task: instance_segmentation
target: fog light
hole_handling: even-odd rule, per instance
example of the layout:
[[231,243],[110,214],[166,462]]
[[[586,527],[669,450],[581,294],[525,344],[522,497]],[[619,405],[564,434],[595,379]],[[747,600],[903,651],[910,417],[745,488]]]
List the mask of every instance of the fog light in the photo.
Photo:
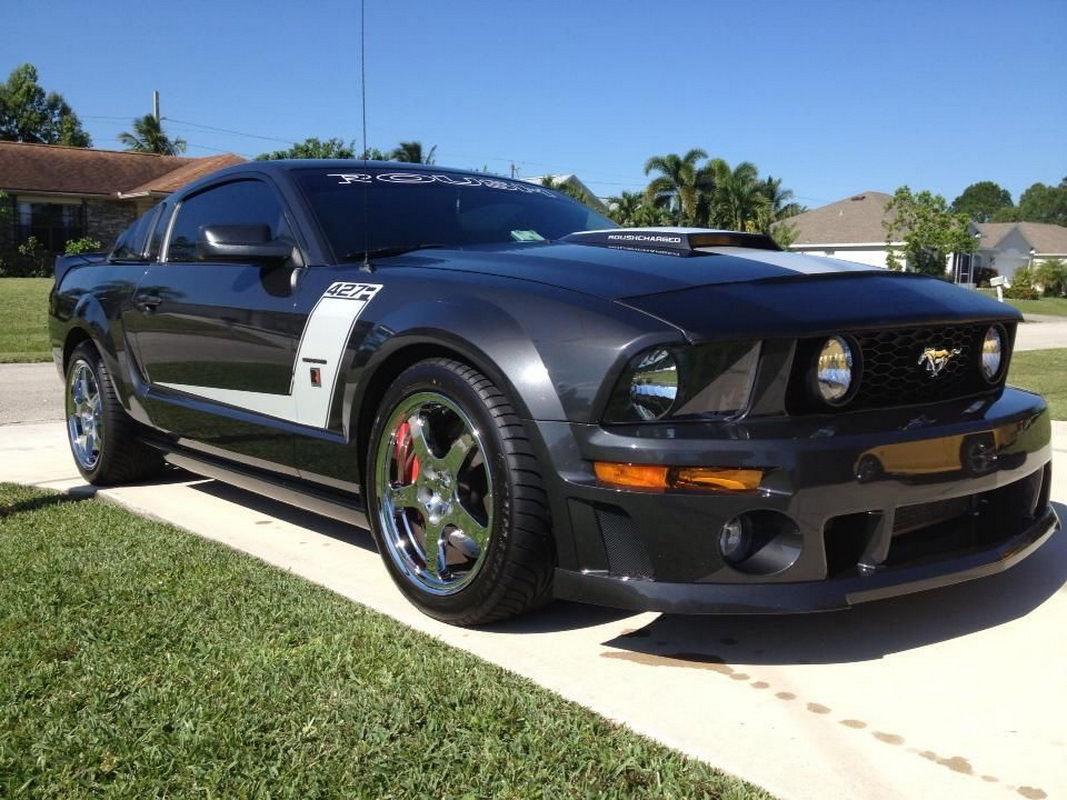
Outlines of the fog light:
[[719,539],[719,548],[724,560],[731,565],[735,565],[745,560],[751,553],[753,542],[751,527],[746,518],[742,515],[734,518],[724,524]]
[[988,329],[984,337],[981,356],[981,367],[983,378],[990,383],[996,382],[1001,374],[1001,367],[1003,362],[1006,342],[1006,335],[1003,328],[999,325],[994,325]]
[[851,396],[854,385],[854,356],[853,349],[848,341],[839,335],[825,340],[816,362],[816,384],[819,395],[823,401],[832,406],[843,405]]

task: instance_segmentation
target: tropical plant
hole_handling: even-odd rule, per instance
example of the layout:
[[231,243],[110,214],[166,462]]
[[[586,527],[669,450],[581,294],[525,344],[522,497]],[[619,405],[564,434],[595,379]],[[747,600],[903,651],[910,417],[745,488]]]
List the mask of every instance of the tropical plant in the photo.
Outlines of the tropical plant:
[[136,152],[153,153],[171,156],[176,156],[185,152],[187,144],[182,138],[171,139],[164,131],[160,120],[152,114],[147,114],[142,117],[133,120],[134,133],[124,132],[118,135],[119,142],[125,145],[127,150]]
[[406,142],[402,141],[397,148],[389,153],[388,158],[391,160],[410,163],[418,163],[432,165],[435,163],[435,157],[436,145],[432,146],[428,152],[424,153],[421,142],[417,141],[412,141]]
[[694,147],[681,156],[673,153],[650,157],[643,166],[645,175],[659,173],[648,185],[645,191],[646,202],[650,205],[669,210],[674,223],[697,222],[699,194],[708,186],[709,174],[698,165],[699,160],[707,158],[707,152]]
[[564,178],[548,175],[541,178],[537,179],[542,187],[557,191],[575,200],[588,206],[592,206],[592,199],[584,190],[570,182]]
[[92,147],[91,138],[82,128],[78,117],[60,94],[53,92],[47,93],[38,83],[38,72],[32,64],[26,63],[12,70],[6,83],[0,84],[0,140],[7,141],[64,145],[79,147]]
[[1054,258],[1042,261],[1033,268],[1033,283],[1041,284],[1043,296],[1062,297],[1067,291],[1067,262],[1058,258]]
[[302,142],[296,143],[290,148],[257,155],[255,160],[308,159],[355,159],[354,142],[346,143],[338,138],[332,138],[325,140],[321,140],[315,137],[309,137]]
[[750,162],[742,162],[732,169],[723,159],[714,159],[708,164],[715,185],[710,196],[709,223],[716,227],[742,231],[752,231],[769,228],[773,220],[769,212],[769,202],[765,194],[755,165]]
[[620,195],[608,197],[608,216],[622,226],[636,226],[638,214],[645,204],[642,193],[622,191]]

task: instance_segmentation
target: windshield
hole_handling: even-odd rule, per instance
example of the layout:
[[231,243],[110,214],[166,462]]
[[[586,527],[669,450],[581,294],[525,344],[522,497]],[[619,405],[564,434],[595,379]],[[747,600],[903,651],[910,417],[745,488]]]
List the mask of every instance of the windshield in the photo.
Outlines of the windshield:
[[351,170],[305,169],[294,174],[338,259],[373,251],[403,250],[429,246],[459,247],[467,245],[548,241],[579,231],[618,227],[614,223],[591,209],[556,192],[528,183],[495,177],[370,167],[355,162]]

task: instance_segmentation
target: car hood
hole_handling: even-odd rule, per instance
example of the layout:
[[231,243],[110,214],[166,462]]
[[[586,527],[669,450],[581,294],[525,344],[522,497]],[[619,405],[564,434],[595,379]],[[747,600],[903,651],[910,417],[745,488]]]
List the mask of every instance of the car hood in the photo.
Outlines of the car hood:
[[874,268],[842,261],[774,251],[758,251],[741,247],[692,252],[686,256],[654,251],[642,251],[566,243],[528,244],[479,246],[453,250],[425,250],[397,258],[395,264],[509,277],[556,286],[609,300],[715,285],[755,281],[791,276],[824,274],[837,271],[868,272]]
[[396,260],[408,265],[515,278],[556,286],[620,303],[651,315],[685,331],[694,340],[724,337],[816,335],[846,329],[875,329],[889,325],[918,325],[1022,319],[1014,308],[942,280],[805,254],[734,247],[716,248],[681,257],[675,254],[598,247],[582,244],[554,243],[426,251]]

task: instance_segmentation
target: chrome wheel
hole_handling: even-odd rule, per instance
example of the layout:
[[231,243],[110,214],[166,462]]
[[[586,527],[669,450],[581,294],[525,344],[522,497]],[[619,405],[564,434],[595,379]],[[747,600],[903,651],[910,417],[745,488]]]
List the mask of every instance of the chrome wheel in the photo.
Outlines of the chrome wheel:
[[66,409],[68,433],[72,450],[80,468],[85,471],[91,471],[95,469],[101,457],[101,443],[104,435],[103,402],[99,383],[96,375],[91,366],[84,360],[78,359],[70,369],[66,397]]
[[374,478],[377,497],[377,523],[387,554],[404,578],[423,591],[436,596],[454,595],[474,580],[485,561],[494,525],[493,482],[482,435],[464,408],[438,392],[426,391],[404,397],[388,417],[375,459]]

